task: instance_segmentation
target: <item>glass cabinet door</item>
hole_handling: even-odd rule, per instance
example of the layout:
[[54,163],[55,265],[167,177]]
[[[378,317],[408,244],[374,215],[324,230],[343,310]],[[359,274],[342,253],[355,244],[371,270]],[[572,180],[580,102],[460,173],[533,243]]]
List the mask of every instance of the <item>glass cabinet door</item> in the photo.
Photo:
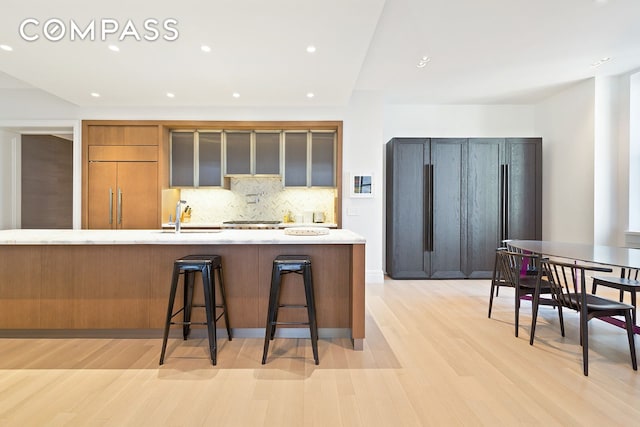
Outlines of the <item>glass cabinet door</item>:
[[280,174],[280,132],[255,132],[255,174],[263,174],[276,175]]
[[285,134],[285,186],[307,186],[307,133],[299,133],[289,132]]
[[198,157],[199,186],[221,186],[222,178],[221,132],[199,132],[199,159]]
[[226,135],[226,173],[231,175],[240,174],[251,174],[251,133],[247,132],[228,132]]
[[322,132],[313,132],[311,142],[312,146],[311,159],[311,186],[322,186],[331,187],[335,186],[335,133]]
[[194,186],[194,132],[171,132],[171,181],[170,185],[173,187],[190,187]]

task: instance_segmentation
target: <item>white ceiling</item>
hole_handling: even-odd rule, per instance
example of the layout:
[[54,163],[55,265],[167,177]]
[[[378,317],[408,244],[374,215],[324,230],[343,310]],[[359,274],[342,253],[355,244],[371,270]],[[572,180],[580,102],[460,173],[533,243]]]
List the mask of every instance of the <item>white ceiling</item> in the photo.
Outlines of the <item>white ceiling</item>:
[[[640,0],[200,0],[169,1],[165,0],[112,0],[108,2],[89,2],[85,0],[5,0],[0,18],[0,43],[13,47],[13,52],[0,51],[0,89],[20,90],[35,87],[79,106],[342,106],[347,104],[354,90],[380,91],[388,103],[454,104],[533,103],[570,84],[597,75],[612,75],[640,68]],[[48,41],[43,35],[43,23],[52,18],[62,19],[68,31],[71,19],[83,29],[92,20],[116,19],[122,28],[130,19],[143,36],[146,18],[177,19],[178,40],[137,41],[132,37],[118,42],[120,31],[104,40],[77,40]],[[28,27],[28,34],[38,34],[41,39],[29,43],[20,37],[18,28],[25,18],[36,18],[41,25]],[[424,55],[431,58],[424,69],[415,66]],[[590,65],[604,57],[612,58],[598,67]],[[118,54],[107,49],[110,43],[122,48]],[[201,52],[202,43],[211,46],[211,53]],[[316,53],[306,53],[307,45],[317,46]],[[100,92],[101,98],[92,98],[91,92]],[[176,94],[172,100],[166,96],[167,91]]]

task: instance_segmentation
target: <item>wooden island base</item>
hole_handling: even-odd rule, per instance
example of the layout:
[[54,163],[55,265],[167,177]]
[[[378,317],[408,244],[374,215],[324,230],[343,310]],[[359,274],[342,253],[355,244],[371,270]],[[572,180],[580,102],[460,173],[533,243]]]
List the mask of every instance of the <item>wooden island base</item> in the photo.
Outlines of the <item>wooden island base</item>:
[[[265,328],[272,262],[278,254],[305,254],[311,256],[317,309],[317,320],[321,335],[338,330],[349,332],[356,350],[362,350],[364,336],[364,244],[251,244],[227,245],[205,244],[125,244],[103,245],[91,244],[49,245],[0,245],[0,330],[10,331],[49,330],[107,330],[163,329],[174,259],[190,254],[216,254],[222,256],[230,322],[233,329]],[[281,301],[304,301],[303,287],[294,282],[301,279],[295,275],[285,276]],[[307,313],[303,310],[283,310],[281,320],[305,320]],[[197,285],[196,299],[201,298],[202,287]],[[181,307],[181,301],[176,301],[176,306]]]

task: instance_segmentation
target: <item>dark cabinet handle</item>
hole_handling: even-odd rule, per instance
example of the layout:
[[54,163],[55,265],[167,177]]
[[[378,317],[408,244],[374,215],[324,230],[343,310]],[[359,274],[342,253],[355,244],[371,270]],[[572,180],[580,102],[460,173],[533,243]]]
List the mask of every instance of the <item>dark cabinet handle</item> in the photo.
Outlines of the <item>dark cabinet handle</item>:
[[505,195],[506,197],[505,190],[505,165],[500,165],[500,200],[500,241],[498,247],[502,246],[502,241],[506,240],[505,231]]
[[504,166],[504,217],[504,228],[505,240],[510,238],[509,231],[509,167],[507,163]]
[[429,165],[424,165],[423,178],[423,207],[424,213],[423,230],[424,246],[426,251],[429,251],[430,233],[430,227],[429,225],[431,220],[430,201],[430,190]]
[[429,226],[429,241],[428,250],[433,253],[434,249],[434,166],[432,163],[429,167]]

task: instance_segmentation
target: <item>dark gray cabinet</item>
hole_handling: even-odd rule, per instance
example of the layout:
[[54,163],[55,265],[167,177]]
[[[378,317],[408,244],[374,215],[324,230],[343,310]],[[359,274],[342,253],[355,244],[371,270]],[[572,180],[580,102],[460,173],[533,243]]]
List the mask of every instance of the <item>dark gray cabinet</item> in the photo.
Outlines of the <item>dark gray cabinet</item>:
[[430,185],[428,196],[431,200],[430,213],[431,219],[427,236],[430,236],[427,256],[430,260],[430,278],[464,278],[464,248],[466,244],[466,234],[464,228],[464,221],[466,214],[464,201],[466,196],[465,180],[466,148],[467,143],[465,139],[431,139],[430,143],[431,159],[429,167],[431,171],[428,181]]
[[386,147],[387,154],[386,195],[386,219],[387,223],[386,244],[386,266],[387,274],[394,278],[417,279],[425,279],[430,277],[429,239],[430,235],[430,184],[429,180],[431,172],[430,163],[430,145],[428,139],[419,139],[403,138],[390,141]]
[[386,270],[391,277],[403,279],[436,278],[487,278],[492,274],[495,249],[502,240],[510,238],[541,239],[541,163],[542,147],[540,138],[394,138],[386,145],[386,205]]
[[502,179],[504,139],[490,139],[470,139],[468,144],[467,181],[467,195],[466,199],[467,219],[466,229],[467,229],[466,262],[468,278],[488,277],[492,272],[496,247],[503,238],[501,233],[502,198]]
[[502,239],[540,240],[542,235],[542,144],[540,138],[507,138],[505,142],[504,159],[503,164],[505,168],[504,191],[507,196],[504,201],[503,235]]

